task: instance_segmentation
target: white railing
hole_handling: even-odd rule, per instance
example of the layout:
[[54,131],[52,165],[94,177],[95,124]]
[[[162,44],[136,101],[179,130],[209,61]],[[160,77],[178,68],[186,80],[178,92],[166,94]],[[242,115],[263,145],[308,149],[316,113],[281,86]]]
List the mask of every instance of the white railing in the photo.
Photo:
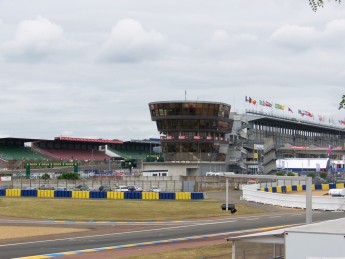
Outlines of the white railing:
[[[284,207],[306,209],[306,195],[297,195],[277,193],[265,192],[258,190],[261,187],[257,184],[253,185],[248,185],[242,186],[243,191],[242,198],[244,200],[259,203],[267,204]],[[312,209],[315,210],[341,211],[345,211],[345,197],[317,196],[312,196]]]

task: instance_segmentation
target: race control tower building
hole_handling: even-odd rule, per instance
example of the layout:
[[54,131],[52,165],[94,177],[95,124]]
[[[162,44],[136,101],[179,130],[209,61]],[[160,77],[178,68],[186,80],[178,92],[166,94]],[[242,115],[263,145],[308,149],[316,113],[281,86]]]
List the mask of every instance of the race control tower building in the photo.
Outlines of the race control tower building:
[[225,136],[232,131],[233,120],[229,118],[231,106],[227,104],[218,102],[196,101],[169,101],[153,102],[149,103],[150,114],[152,121],[156,121],[158,131],[160,132],[160,136],[162,149],[166,162],[179,162],[183,161],[194,162],[224,162],[226,158],[229,146],[229,139]]

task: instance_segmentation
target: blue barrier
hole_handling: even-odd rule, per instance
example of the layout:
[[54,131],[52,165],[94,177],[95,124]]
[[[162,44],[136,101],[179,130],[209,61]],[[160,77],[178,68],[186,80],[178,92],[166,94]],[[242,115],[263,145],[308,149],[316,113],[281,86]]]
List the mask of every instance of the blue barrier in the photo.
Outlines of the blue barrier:
[[124,195],[124,199],[142,199],[142,193],[140,192],[125,192]]
[[264,189],[265,192],[268,192],[268,188],[266,186]]
[[292,185],[292,191],[297,191],[297,185]]
[[302,190],[306,191],[304,190],[306,190],[306,185],[302,185]]
[[175,193],[165,192],[160,192],[159,195],[159,199],[170,199],[175,200]]
[[37,197],[37,190],[21,190],[21,196],[26,197]]
[[272,187],[272,193],[276,193],[277,191],[277,187]]
[[72,197],[72,191],[60,190],[56,191],[54,191],[54,197],[72,198],[70,197]]
[[336,184],[329,184],[329,189],[336,189]]
[[282,193],[286,193],[287,191],[286,186],[281,186]]
[[91,191],[90,194],[90,198],[106,198],[106,192]]
[[320,184],[315,184],[315,190],[322,190],[322,185]]
[[5,189],[1,189],[0,192],[0,196],[6,196],[6,190]]
[[191,193],[191,199],[204,199],[204,193],[200,192],[193,192],[195,193]]

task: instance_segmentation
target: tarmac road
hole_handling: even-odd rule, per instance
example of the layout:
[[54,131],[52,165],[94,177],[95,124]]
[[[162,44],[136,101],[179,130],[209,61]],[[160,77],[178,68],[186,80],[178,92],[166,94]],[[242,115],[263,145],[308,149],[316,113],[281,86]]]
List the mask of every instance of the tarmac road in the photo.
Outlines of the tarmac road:
[[[253,203],[240,200],[241,191],[235,191],[230,193],[229,198],[229,203],[242,203],[251,206],[264,208],[268,213],[246,216],[241,216],[229,213],[229,217],[214,219],[177,222],[163,222],[139,224],[127,224],[104,223],[100,224],[94,223],[85,223],[85,224],[69,222],[55,223],[51,221],[45,221],[21,220],[15,221],[8,219],[0,219],[0,225],[35,225],[39,226],[44,225],[55,226],[88,228],[91,231],[55,236],[49,236],[11,240],[4,240],[0,242],[0,251],[1,259],[24,257],[36,255],[49,254],[80,250],[80,254],[88,252],[85,249],[95,249],[107,247],[112,247],[109,249],[118,249],[113,246],[125,246],[129,244],[133,245],[148,242],[175,242],[182,237],[181,242],[191,239],[202,239],[216,235],[229,236],[243,234],[246,230],[267,228],[277,226],[284,226],[292,224],[304,224],[306,219],[304,210],[294,209],[289,209],[267,205]],[[344,217],[344,212],[325,212],[313,211],[313,222],[328,220]],[[208,198],[225,202],[225,192],[219,193],[207,193]]]
[[[44,240],[35,240],[27,242],[11,243],[1,244],[0,249],[1,259],[56,253],[63,252],[98,248],[140,243],[191,237],[198,236],[211,236],[216,234],[221,235],[228,234],[226,235],[239,234],[246,230],[294,224],[303,224],[305,221],[305,214],[302,210],[290,213],[272,213],[248,216],[243,216],[237,217],[232,215],[227,218],[213,220],[203,220],[184,222],[179,224],[162,226],[163,225],[146,225],[144,229],[124,231],[114,228],[112,232],[89,235],[86,236],[80,233],[78,237],[55,238]],[[314,212],[314,221],[321,221],[343,217],[344,213],[324,212]]]

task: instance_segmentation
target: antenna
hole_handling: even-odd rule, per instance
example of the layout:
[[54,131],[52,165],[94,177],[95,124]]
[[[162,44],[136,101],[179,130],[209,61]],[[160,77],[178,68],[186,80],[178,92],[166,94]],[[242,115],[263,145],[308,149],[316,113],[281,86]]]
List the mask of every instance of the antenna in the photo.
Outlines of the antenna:
[[185,91],[185,102],[186,100],[186,95],[187,93],[185,89]]

